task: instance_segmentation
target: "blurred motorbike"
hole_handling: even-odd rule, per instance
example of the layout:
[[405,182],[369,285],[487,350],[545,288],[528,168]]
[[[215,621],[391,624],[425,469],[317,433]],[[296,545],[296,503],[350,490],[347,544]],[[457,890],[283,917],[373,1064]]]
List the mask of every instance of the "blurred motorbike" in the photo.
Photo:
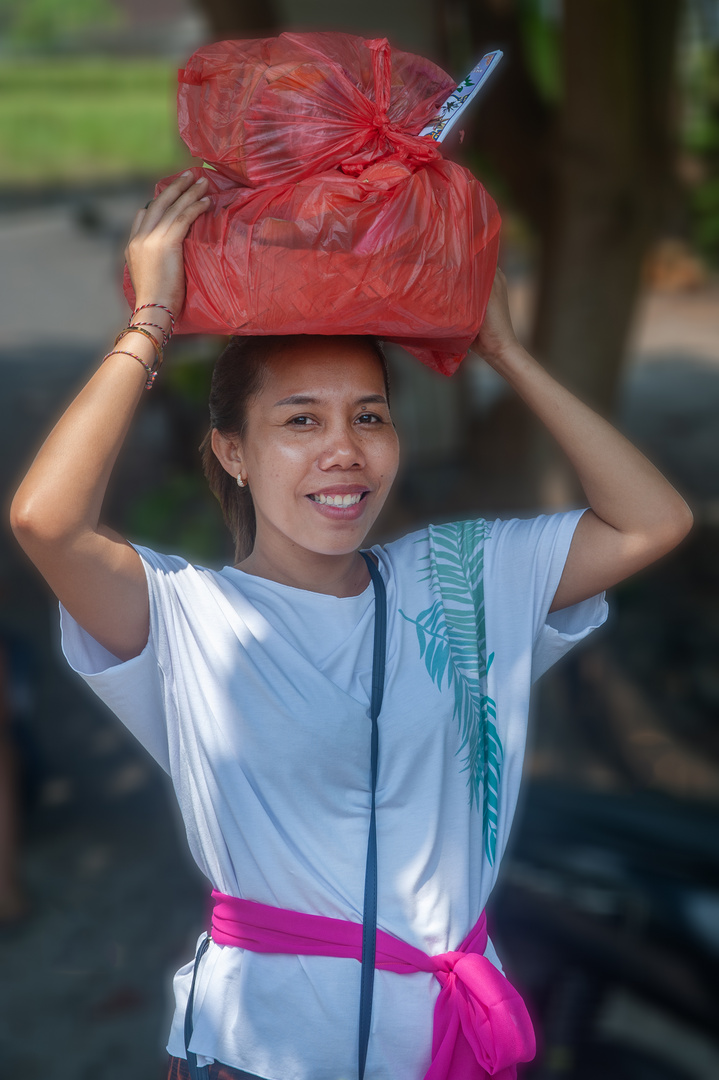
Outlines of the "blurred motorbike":
[[529,782],[496,888],[489,902],[489,926],[508,976],[526,1000],[538,1036],[535,1062],[519,1068],[519,1076],[531,1080],[712,1080],[719,1077],[719,808],[681,802],[649,791],[623,796],[571,790],[547,783]]

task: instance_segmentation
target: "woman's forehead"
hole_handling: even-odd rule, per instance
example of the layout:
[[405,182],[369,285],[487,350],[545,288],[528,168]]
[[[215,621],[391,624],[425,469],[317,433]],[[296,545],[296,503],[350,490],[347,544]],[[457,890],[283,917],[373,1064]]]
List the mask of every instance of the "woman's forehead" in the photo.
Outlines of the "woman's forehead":
[[282,397],[298,395],[318,396],[322,391],[334,394],[341,390],[349,395],[364,392],[384,394],[384,373],[381,361],[370,342],[355,338],[329,337],[307,337],[302,339],[293,338],[284,343],[268,357],[266,380],[263,387],[263,394],[278,394]]

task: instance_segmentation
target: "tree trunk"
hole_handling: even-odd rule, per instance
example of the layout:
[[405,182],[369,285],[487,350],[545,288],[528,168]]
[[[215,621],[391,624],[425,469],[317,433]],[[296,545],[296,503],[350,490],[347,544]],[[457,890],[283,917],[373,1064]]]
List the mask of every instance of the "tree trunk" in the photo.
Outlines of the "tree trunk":
[[[638,295],[642,259],[662,219],[672,175],[672,96],[680,0],[582,0],[581,4],[567,0],[563,40],[564,88],[552,196],[542,231],[539,291],[533,339],[534,351],[556,377],[604,415],[612,413],[629,330]],[[576,481],[554,446],[541,434],[535,439],[531,457],[541,475],[540,500],[555,505],[578,498]]]
[[[553,374],[600,412],[611,413],[638,291],[642,258],[661,218],[671,180],[672,106],[680,0],[565,0],[562,32],[563,84],[561,103],[555,108],[540,99],[526,64],[517,0],[442,0],[455,35],[460,11],[475,55],[499,46],[507,56],[470,131],[506,187],[511,202],[539,234],[539,291],[532,342],[536,354]],[[527,449],[522,479],[494,474],[496,489],[517,491],[535,505],[557,506],[583,498],[572,472],[549,439],[518,402],[505,402],[503,422],[512,426],[504,441]]]
[[[517,209],[539,236],[552,198],[554,180],[552,147],[555,118],[553,108],[540,98],[527,64],[516,3],[493,0],[435,0],[435,15],[443,65],[459,77],[483,54],[499,47],[506,55],[478,107],[472,108],[462,122],[467,134],[460,148],[449,149],[452,156],[462,157],[463,151],[477,148],[507,194],[506,201]],[[467,458],[477,483],[477,498],[484,511],[501,513],[535,505],[536,480],[529,466],[533,430],[531,415],[517,395],[508,395],[470,428]],[[461,367],[455,379],[465,374]]]

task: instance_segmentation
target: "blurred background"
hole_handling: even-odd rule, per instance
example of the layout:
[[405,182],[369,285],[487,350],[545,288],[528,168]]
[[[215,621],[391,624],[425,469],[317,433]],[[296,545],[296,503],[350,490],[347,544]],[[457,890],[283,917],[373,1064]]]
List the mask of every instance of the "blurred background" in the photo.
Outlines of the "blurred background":
[[[152,196],[154,181],[192,162],[176,131],[176,70],[203,41],[316,28],[350,30],[430,57],[459,79],[492,47],[506,57],[446,152],[472,169],[499,202],[504,222],[502,256],[520,334],[550,371],[625,432],[672,480],[695,511],[695,530],[674,553],[610,592],[611,620],[536,686],[520,807],[491,907],[490,928],[508,974],[525,996],[538,1031],[538,1058],[520,1077],[635,1080],[715,1080],[719,1075],[719,382],[719,2],[710,0],[366,0],[355,7],[305,0],[0,0],[0,486],[5,523],[10,497],[39,441],[128,316],[120,288],[124,244],[134,212]],[[144,752],[62,663],[56,605],[3,525],[0,534],[0,1058],[3,1074],[54,1080],[155,1080],[163,1075],[171,974],[190,956],[206,915],[205,886],[190,863],[165,780]],[[404,470],[378,540],[424,523],[466,516],[522,516],[587,504],[565,462],[493,371],[471,354],[451,381],[435,375],[395,349],[391,356],[396,417],[403,436]],[[219,512],[198,471],[211,361],[224,343],[217,338],[174,340],[171,359],[139,412],[107,499],[106,518],[133,539],[216,566],[233,560]]]

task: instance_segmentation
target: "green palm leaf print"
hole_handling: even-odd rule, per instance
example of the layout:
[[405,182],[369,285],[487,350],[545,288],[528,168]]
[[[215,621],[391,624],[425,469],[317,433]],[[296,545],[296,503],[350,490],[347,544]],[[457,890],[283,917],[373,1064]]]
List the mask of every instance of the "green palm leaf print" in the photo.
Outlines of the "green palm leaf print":
[[436,585],[441,598],[413,619],[401,611],[402,616],[415,626],[420,652],[430,677],[441,691],[444,678],[446,687],[454,691],[454,716],[459,726],[460,743],[457,753],[464,752],[462,771],[467,773],[470,806],[482,807],[484,846],[490,866],[495,862],[503,749],[496,726],[496,704],[487,692],[487,675],[495,654],[487,655],[485,626],[483,577],[484,539],[492,526],[481,520],[430,527],[426,572],[421,580],[429,580]]

